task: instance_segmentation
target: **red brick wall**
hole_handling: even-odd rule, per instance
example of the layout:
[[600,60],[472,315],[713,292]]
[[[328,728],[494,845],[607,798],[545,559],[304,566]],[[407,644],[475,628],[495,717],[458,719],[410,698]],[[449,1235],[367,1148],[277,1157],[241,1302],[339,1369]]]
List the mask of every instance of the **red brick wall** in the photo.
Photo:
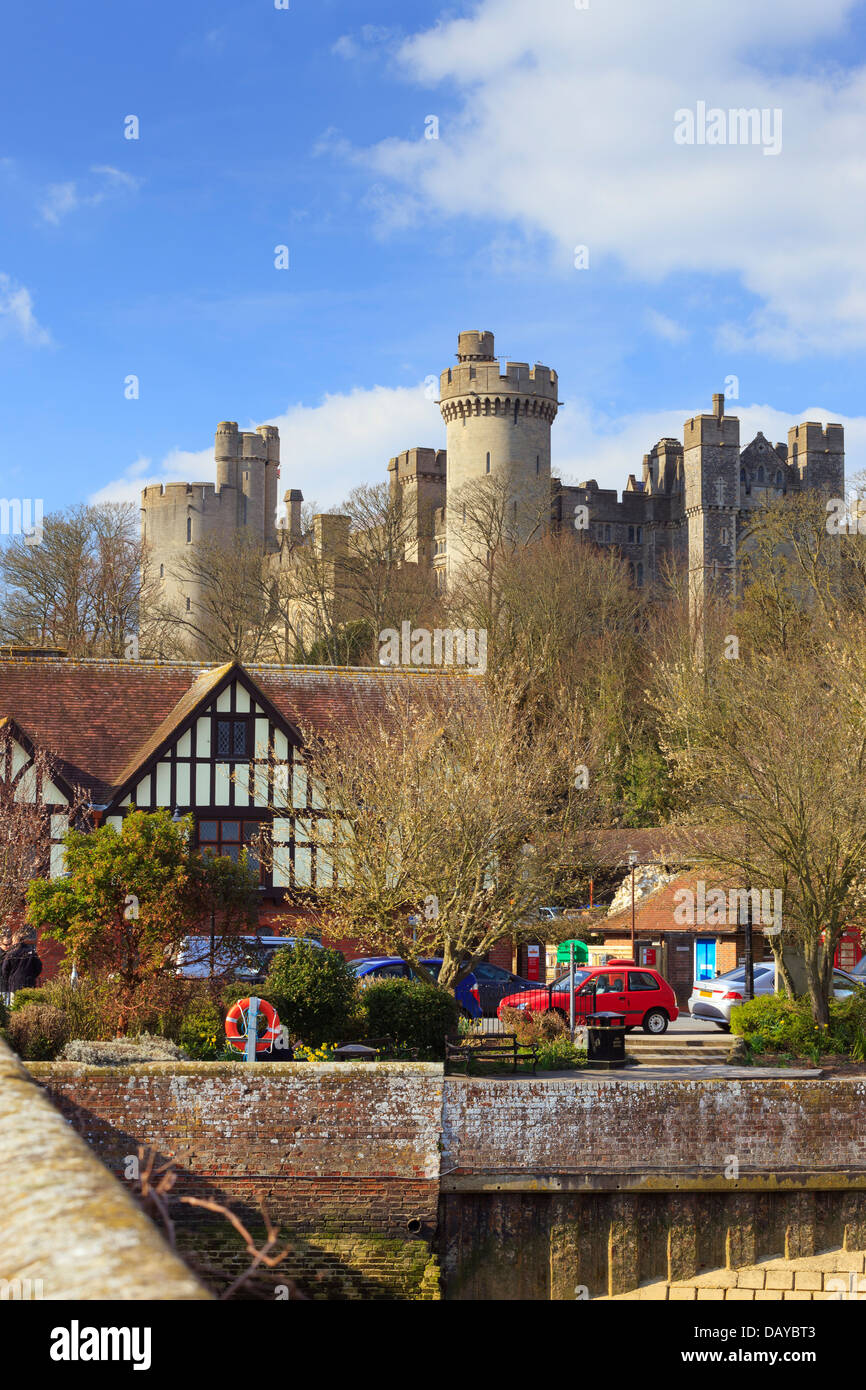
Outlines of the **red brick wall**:
[[257,1064],[251,1077],[243,1064],[167,1064],[121,1070],[54,1063],[30,1068],[68,1119],[118,1177],[140,1143],[156,1149],[162,1161],[171,1158],[178,1175],[176,1194],[219,1199],[248,1216],[257,1213],[257,1193],[264,1193],[271,1216],[296,1230],[315,1230],[327,1227],[407,1238],[407,1222],[418,1217],[426,1229],[436,1224],[442,1099],[441,1067],[425,1064]]

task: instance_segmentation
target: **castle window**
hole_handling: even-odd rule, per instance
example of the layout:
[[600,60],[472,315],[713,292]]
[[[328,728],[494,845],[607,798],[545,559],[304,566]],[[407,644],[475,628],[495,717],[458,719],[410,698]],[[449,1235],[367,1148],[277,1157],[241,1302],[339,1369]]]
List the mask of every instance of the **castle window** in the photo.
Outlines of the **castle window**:
[[642,587],[644,580],[644,568],[643,564],[639,562],[636,567],[636,583],[637,587]]
[[635,539],[635,530],[634,526],[628,526],[628,541],[633,543]]
[[637,526],[636,531],[636,537],[637,543],[642,543],[642,526]]
[[519,401],[515,399],[514,406],[514,423],[516,424],[518,419]]
[[745,469],[741,467],[740,472],[740,484],[745,486],[746,480],[746,476]]
[[722,528],[720,534],[721,544],[726,545],[729,543],[729,532],[727,528]]
[[604,527],[604,542],[611,542],[611,525],[607,523]]
[[757,472],[757,479],[758,484],[764,484],[765,480],[765,474],[764,470],[763,465],[759,465]]
[[776,487],[781,488],[783,484],[783,478],[781,469],[776,470],[775,483]]
[[491,457],[490,452],[487,452],[486,457],[486,473],[490,474],[491,462]]
[[540,475],[540,455],[536,455],[536,475]]
[[187,543],[191,542],[192,536],[192,521],[191,516],[188,515],[187,520],[187,536],[186,534]]

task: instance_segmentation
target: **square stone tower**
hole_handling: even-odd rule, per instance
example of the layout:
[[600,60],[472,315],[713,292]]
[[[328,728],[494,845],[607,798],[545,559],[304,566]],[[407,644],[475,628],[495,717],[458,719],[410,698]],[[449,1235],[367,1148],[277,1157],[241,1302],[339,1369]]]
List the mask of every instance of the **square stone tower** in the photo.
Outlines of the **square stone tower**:
[[740,507],[740,482],[739,419],[724,414],[724,395],[714,394],[712,413],[698,415],[684,423],[684,506],[688,537],[688,576],[690,597],[697,606],[714,592],[722,597],[735,592],[738,511]]

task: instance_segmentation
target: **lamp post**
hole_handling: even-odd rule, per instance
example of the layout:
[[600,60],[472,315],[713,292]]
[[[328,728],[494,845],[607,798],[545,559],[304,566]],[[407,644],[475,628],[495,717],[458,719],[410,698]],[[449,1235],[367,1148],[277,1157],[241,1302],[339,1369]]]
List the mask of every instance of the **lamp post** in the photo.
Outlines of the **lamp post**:
[[631,872],[631,958],[637,963],[635,940],[635,870],[638,860],[638,855],[632,848],[628,852],[628,860]]

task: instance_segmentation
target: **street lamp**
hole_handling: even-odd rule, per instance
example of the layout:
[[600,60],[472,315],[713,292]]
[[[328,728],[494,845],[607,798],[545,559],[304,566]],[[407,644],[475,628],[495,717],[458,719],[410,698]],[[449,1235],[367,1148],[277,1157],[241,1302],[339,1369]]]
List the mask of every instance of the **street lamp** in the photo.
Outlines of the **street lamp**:
[[635,871],[638,861],[638,856],[636,850],[630,849],[628,852],[628,860],[631,872],[631,958],[637,963],[635,943]]

